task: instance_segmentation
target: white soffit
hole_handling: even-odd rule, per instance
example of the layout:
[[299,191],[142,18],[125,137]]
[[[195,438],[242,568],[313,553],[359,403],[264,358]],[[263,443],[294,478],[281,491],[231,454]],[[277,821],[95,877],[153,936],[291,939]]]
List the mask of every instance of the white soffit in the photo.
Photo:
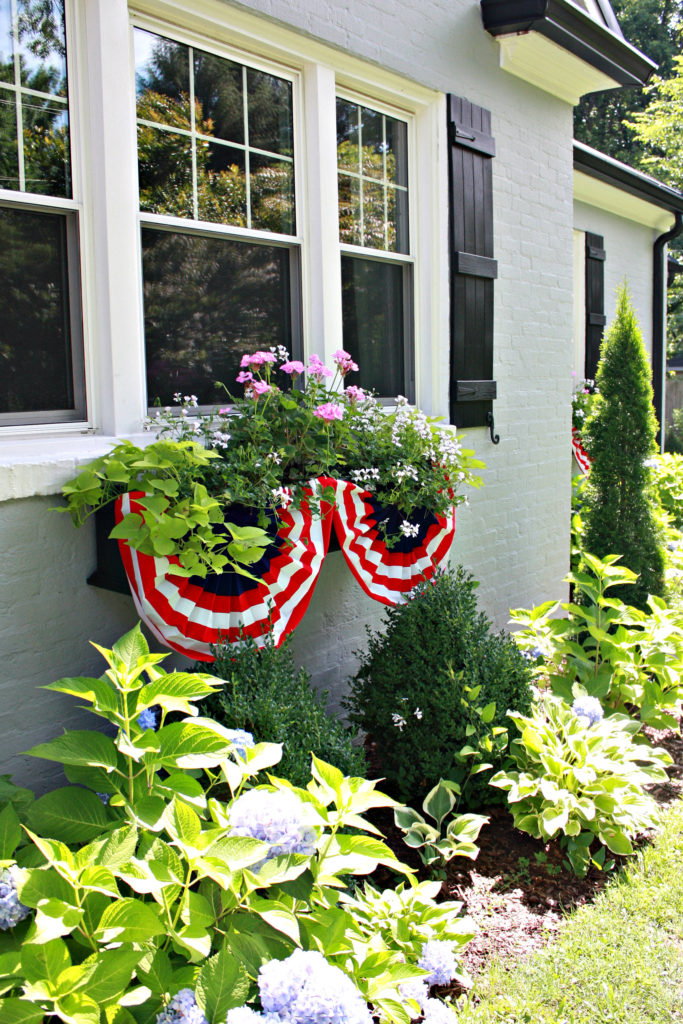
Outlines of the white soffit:
[[671,212],[575,169],[573,176],[574,186],[573,199],[579,201],[664,233],[673,226],[674,216]]
[[496,39],[500,46],[500,67],[510,73],[573,105],[577,104],[583,95],[594,91],[612,88],[619,85],[617,81],[593,67],[570,52],[537,32],[528,32],[497,36]]

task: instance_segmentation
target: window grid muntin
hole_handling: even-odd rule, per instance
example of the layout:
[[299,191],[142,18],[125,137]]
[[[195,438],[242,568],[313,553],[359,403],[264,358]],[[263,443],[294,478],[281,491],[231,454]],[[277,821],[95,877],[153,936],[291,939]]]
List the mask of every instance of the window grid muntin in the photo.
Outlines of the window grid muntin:
[[7,191],[41,195],[26,188],[24,119],[23,112],[23,95],[46,99],[57,105],[63,105],[67,116],[67,137],[68,155],[65,170],[65,196],[58,196],[54,198],[71,198],[73,194],[73,182],[71,150],[71,122],[69,106],[68,69],[68,33],[66,11],[66,2],[64,6],[64,27],[65,71],[64,82],[66,90],[65,96],[34,89],[23,84],[21,80],[21,65],[20,42],[18,29],[19,19],[17,0],[10,0],[10,15],[13,56],[14,82],[5,82],[0,79],[0,95],[5,92],[14,94],[15,118],[17,137],[17,149],[18,189],[7,189]]
[[[251,153],[292,166],[292,201],[291,208],[292,230],[286,237],[295,240],[299,238],[297,209],[300,192],[294,155],[281,154],[249,145],[249,101],[247,83],[248,70],[252,70],[272,76],[288,83],[291,90],[291,121],[292,151],[294,147],[296,104],[293,78],[282,74],[280,70],[254,63],[245,63],[243,57],[232,57],[187,40],[180,35],[163,35],[158,25],[154,26],[139,18],[133,22],[133,33],[138,30],[155,36],[160,39],[187,47],[188,62],[190,114],[190,131],[135,116],[136,124],[190,138],[191,147],[193,203],[194,220],[200,223],[217,223],[210,221],[201,221],[199,214],[196,150],[197,140],[245,153],[245,185],[246,227],[250,230],[261,230],[252,228],[251,189]],[[195,75],[194,58],[196,53],[208,55],[240,66],[242,73],[242,99],[244,144],[206,135],[196,130],[195,91]],[[242,225],[231,225],[225,222],[217,222],[240,229]],[[152,212],[140,208],[141,216]]]

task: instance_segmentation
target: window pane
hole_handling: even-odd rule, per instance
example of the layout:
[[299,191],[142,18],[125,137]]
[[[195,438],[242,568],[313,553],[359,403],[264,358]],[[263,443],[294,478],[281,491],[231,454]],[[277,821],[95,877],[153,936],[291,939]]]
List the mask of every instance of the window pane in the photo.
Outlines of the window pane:
[[22,100],[22,117],[24,138],[25,191],[29,192],[55,196],[71,195],[68,110],[65,104],[52,103],[24,93]]
[[244,144],[243,68],[232,61],[194,50],[194,89],[196,108],[196,128],[198,132],[224,140]]
[[4,93],[0,88],[0,188],[19,190],[19,182],[18,158],[16,128],[16,106],[12,94]]
[[198,214],[199,220],[242,226],[247,226],[247,211],[245,161],[244,151],[220,144],[197,139],[197,170]]
[[63,0],[41,0],[40,4],[32,0],[17,0],[17,36],[21,70],[21,84],[36,90],[66,97],[66,42]]
[[347,383],[357,383],[364,388],[373,389],[382,397],[405,394],[406,384],[404,357],[406,338],[404,303],[404,275],[409,272],[402,266],[381,261],[342,256],[342,288],[343,344],[360,367],[360,375],[352,374]]
[[150,213],[164,213],[175,216],[193,217],[193,195],[191,137],[139,124],[138,129],[138,157],[140,208]]
[[405,122],[365,107],[337,98],[337,137],[340,237],[342,242],[385,251],[409,252],[408,223],[408,190],[407,126]]
[[0,414],[75,409],[68,283],[67,220],[65,216],[31,212],[0,207],[0,297]]
[[[190,129],[190,106],[189,51],[188,47],[140,29],[134,29],[137,110],[139,118],[147,118],[175,127]],[[150,108],[154,116],[148,116]]]
[[0,81],[14,82],[13,47],[10,0],[0,0]]
[[292,156],[292,84],[278,77],[247,68],[249,143],[250,147],[256,148],[283,155]]
[[273,159],[257,154],[250,154],[250,185],[252,220],[252,228],[287,234],[294,234],[294,193],[293,166],[291,162]]
[[142,233],[147,390],[149,403],[171,404],[174,392],[197,395],[201,405],[225,404],[227,394],[216,382],[238,390],[235,380],[243,352],[281,344],[291,349],[290,252],[285,248],[143,228]]

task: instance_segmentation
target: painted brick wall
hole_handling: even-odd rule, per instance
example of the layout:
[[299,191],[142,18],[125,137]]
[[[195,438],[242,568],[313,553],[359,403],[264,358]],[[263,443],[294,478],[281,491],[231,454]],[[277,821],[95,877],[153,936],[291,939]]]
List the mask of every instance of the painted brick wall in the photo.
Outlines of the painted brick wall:
[[[494,448],[484,430],[471,431],[468,440],[487,463],[483,487],[460,512],[453,560],[463,562],[481,582],[480,602],[499,627],[507,624],[509,608],[564,596],[562,578],[568,566],[572,333],[572,130],[570,107],[498,69],[498,45],[482,31],[477,0],[429,0],[420,4],[385,0],[351,0],[331,3],[320,0],[254,0],[245,6],[443,91],[452,91],[492,110],[498,156],[494,162],[494,207],[499,278],[496,286],[495,365],[499,396],[494,410],[501,443]],[[3,738],[1,770],[16,770],[23,781],[35,776],[18,752],[59,730],[74,703],[36,688],[62,675],[98,671],[98,659],[86,646],[89,638],[107,644],[135,621],[131,600],[88,588],[84,581],[95,563],[92,531],[75,532],[66,517],[46,514],[51,499],[0,500],[0,535],[6,555],[0,591],[0,734]],[[335,705],[357,663],[353,652],[363,645],[365,624],[379,625],[382,610],[363,595],[337,553],[328,558],[308,613],[294,639],[295,656],[312,670],[316,684],[328,689]],[[449,370],[446,338],[441,349],[443,379]],[[49,771],[41,770],[39,786],[49,783]]]

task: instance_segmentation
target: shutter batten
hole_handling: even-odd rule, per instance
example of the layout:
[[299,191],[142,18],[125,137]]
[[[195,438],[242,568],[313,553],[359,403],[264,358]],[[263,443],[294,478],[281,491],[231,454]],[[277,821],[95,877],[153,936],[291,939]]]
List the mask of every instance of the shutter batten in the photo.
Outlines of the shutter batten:
[[493,379],[493,283],[497,275],[497,262],[493,257],[493,212],[492,159],[495,155],[495,142],[491,134],[491,112],[466,100],[450,95],[448,99],[449,134],[449,194],[450,208],[449,241],[451,272],[451,329],[450,419],[459,427],[485,426],[496,395],[496,383]]

